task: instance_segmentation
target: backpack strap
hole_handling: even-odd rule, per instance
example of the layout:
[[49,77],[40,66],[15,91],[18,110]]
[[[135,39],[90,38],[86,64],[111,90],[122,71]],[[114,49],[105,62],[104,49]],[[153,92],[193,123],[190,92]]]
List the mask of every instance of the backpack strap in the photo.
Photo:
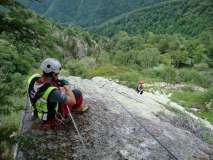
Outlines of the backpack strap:
[[35,83],[41,76],[39,74],[35,74],[31,76],[27,81],[27,90],[26,88],[27,92],[28,96],[29,95],[31,101],[32,99],[31,95],[30,97],[30,92],[33,88]]
[[50,86],[49,86],[42,96],[44,98],[47,100],[49,95],[53,90],[58,89],[56,87]]
[[31,76],[28,80],[28,92],[32,105],[33,106],[34,106],[37,100],[42,97],[45,92],[51,85],[52,84],[47,83],[45,84],[40,88],[39,89],[34,96],[35,97],[31,97],[30,95],[30,91],[32,91],[35,83],[41,76],[39,74],[35,74]]
[[46,92],[50,87],[51,89],[51,84],[49,83],[44,84],[40,89],[39,87],[38,93],[37,91],[33,99],[32,100],[32,104],[34,107],[34,105],[37,101],[39,98],[43,97],[44,93],[46,93]]
[[35,74],[33,75],[28,79],[27,84],[30,85],[33,79],[34,80],[35,78],[38,79],[42,76],[39,74]]

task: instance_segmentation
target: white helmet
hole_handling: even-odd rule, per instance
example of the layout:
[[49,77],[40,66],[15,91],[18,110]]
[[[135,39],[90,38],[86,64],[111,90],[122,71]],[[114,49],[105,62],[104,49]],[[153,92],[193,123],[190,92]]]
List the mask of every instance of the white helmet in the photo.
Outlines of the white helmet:
[[59,73],[61,69],[61,65],[59,61],[53,58],[48,58],[44,60],[41,64],[41,66],[40,66],[43,71],[43,72],[47,73],[47,74],[52,72],[55,73]]

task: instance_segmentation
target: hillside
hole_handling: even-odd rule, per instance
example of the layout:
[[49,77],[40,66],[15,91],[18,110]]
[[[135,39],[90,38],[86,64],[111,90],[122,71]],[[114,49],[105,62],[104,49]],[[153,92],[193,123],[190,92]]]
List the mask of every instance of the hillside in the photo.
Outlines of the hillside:
[[[154,137],[158,139],[177,159],[181,160],[196,159],[211,160],[213,157],[212,139],[211,129],[213,126],[209,125],[210,129],[202,126],[202,122],[198,120],[195,116],[192,117],[183,110],[183,112],[172,107],[172,103],[166,96],[145,92],[144,95],[138,95],[134,90],[118,84],[101,77],[95,77],[90,80],[72,76],[65,78],[71,82],[71,88],[80,88],[84,95],[86,104],[92,108],[87,112],[81,115],[72,113],[85,143],[86,150],[82,145],[71,120],[65,122],[62,126],[55,130],[51,130],[47,132],[36,129],[36,125],[38,126],[35,121],[30,120],[31,115],[27,112],[23,122],[24,128],[17,155],[18,159],[43,159],[62,160],[66,159],[81,160],[104,160],[102,159],[115,160],[133,159],[136,160],[170,160],[175,158],[170,154],[154,139],[142,127],[142,126],[149,130]],[[205,141],[208,136],[210,141]],[[134,118],[138,120],[136,122]],[[128,113],[125,109],[129,111]]]
[[163,2],[152,6],[144,7],[120,16],[110,20],[96,27],[93,31],[100,34],[104,35],[111,36],[120,31],[125,31],[133,35],[142,34],[150,31],[150,32],[161,34],[169,33],[167,34],[177,33],[181,33],[187,35],[194,36],[204,31],[211,30],[213,29],[213,2],[210,0],[201,1],[199,0],[188,0],[190,1],[182,0],[173,0],[171,1]]
[[107,20],[126,12],[131,11],[141,6],[145,6],[153,4],[160,2],[165,0],[115,0],[62,0],[64,1],[58,0],[47,0],[39,2],[24,0],[17,0],[20,2],[28,7],[29,7],[43,15],[47,17],[52,18],[57,21],[61,23],[72,24],[76,24],[85,27],[97,25],[106,21]]
[[78,58],[82,58],[91,53],[95,54],[98,49],[95,41],[91,39],[89,33],[77,28],[64,28],[37,15],[37,14],[26,9],[17,3],[6,1],[0,1],[0,78],[0,99],[1,103],[0,112],[0,159],[3,159],[9,155],[10,155],[10,145],[15,142],[15,138],[10,138],[11,134],[16,131],[19,125],[19,114],[23,107],[24,102],[23,98],[25,95],[26,78],[33,73],[38,72],[40,62],[45,58],[50,57],[54,57],[60,60],[65,65],[69,59]]

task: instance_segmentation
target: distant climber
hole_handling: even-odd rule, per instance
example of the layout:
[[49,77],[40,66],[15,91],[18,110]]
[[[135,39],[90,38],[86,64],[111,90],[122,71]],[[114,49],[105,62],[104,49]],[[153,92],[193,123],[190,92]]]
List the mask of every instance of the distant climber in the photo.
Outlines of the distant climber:
[[137,85],[136,89],[137,93],[142,94],[143,94],[144,90],[144,80],[140,80]]
[[[55,59],[51,58],[46,58],[41,64],[41,68],[43,72],[42,75],[36,74],[32,75],[28,80],[28,93],[34,112],[34,117],[39,118],[42,122],[42,128],[47,129],[56,127],[62,120],[68,117],[69,111],[75,111],[80,113],[85,111],[89,108],[83,105],[83,97],[81,91],[76,89],[72,91],[69,86],[69,82],[63,79],[60,80],[58,77],[61,69],[61,65],[59,61]],[[69,110],[67,108],[69,106]]]

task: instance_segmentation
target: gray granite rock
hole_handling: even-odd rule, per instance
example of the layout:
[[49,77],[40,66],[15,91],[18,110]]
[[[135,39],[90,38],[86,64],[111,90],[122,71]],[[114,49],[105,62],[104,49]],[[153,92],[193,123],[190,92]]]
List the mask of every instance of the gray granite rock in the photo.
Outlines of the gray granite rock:
[[[22,154],[23,159],[38,159],[42,157],[54,160],[63,160],[67,159],[72,160],[84,160],[88,159],[93,160],[122,160],[126,159],[131,160],[167,160],[172,159],[168,152],[142,128],[134,119],[135,117],[138,122],[148,129],[160,142],[180,160],[197,159],[204,159],[208,160],[213,159],[213,146],[205,142],[193,132],[175,124],[165,117],[161,118],[158,113],[163,113],[168,116],[174,116],[175,114],[168,110],[165,105],[155,100],[159,97],[156,97],[150,93],[145,92],[142,96],[137,94],[134,90],[100,77],[93,78],[92,80],[82,79],[78,77],[67,77],[71,84],[83,92],[85,103],[90,106],[90,110],[83,114],[72,114],[78,126],[80,132],[86,145],[86,151],[83,147],[72,123],[68,121],[62,126],[55,130],[51,130],[47,132],[32,129],[28,126],[34,122],[29,118],[24,119],[23,127],[27,126],[23,134],[23,141],[20,142],[19,147],[18,157]],[[133,115],[131,117],[124,109],[124,107]],[[30,117],[30,113],[27,113],[27,117]]]

